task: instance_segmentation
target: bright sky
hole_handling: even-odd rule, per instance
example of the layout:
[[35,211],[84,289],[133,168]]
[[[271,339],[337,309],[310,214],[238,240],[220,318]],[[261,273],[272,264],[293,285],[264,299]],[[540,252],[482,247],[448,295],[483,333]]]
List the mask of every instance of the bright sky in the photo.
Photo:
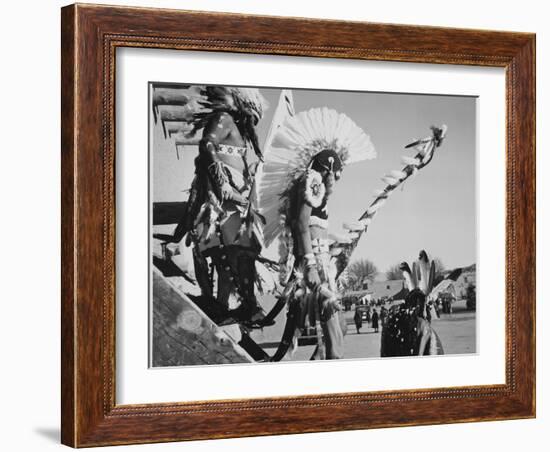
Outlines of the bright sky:
[[[368,257],[382,271],[404,260],[413,261],[421,248],[433,257],[439,257],[447,268],[470,265],[476,261],[476,150],[476,99],[472,97],[309,90],[293,90],[296,113],[314,107],[326,106],[348,115],[370,136],[378,155],[376,159],[347,166],[329,202],[329,218],[331,230],[340,231],[343,222],[357,219],[374,199],[374,190],[385,186],[380,178],[392,170],[402,168],[401,155],[413,156],[415,152],[404,149],[405,145],[416,139],[430,134],[429,125],[448,125],[447,138],[438,150],[432,162],[394,194],[380,210],[360,242],[351,260]],[[197,151],[192,147],[180,148],[180,160],[177,159],[174,144],[163,137],[161,127],[153,124],[153,201],[181,201],[186,199],[194,169],[193,161]],[[264,142],[281,90],[261,88],[261,92],[270,103],[270,107],[258,127],[260,143]]]

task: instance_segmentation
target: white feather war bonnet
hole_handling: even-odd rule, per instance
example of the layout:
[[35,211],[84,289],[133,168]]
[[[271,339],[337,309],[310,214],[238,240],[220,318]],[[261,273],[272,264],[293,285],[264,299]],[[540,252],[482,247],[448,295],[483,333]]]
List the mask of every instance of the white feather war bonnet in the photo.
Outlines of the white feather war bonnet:
[[285,201],[285,194],[304,173],[315,156],[325,150],[330,149],[337,153],[343,165],[375,158],[376,152],[369,136],[351,119],[346,114],[324,107],[311,109],[286,118],[276,132],[269,148],[265,150],[263,167],[258,186],[259,209],[266,220],[264,228],[264,238],[266,247],[281,233],[284,227],[281,220],[281,207]]

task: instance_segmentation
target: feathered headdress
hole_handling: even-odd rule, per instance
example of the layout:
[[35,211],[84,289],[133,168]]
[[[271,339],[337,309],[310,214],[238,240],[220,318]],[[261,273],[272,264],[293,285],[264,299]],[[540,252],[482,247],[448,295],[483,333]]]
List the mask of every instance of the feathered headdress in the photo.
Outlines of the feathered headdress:
[[453,286],[462,273],[471,269],[471,267],[460,268],[456,268],[452,271],[446,272],[444,277],[436,285],[436,274],[435,261],[430,260],[425,250],[421,250],[417,261],[412,264],[412,270],[406,262],[400,263],[400,268],[403,274],[408,292],[419,291],[425,295],[427,301],[435,301],[441,293],[453,289]]
[[239,113],[252,116],[258,121],[263,115],[268,106],[267,102],[258,89],[254,88],[244,88],[220,86],[207,86],[199,91],[202,98],[198,102],[202,109],[196,112],[193,120],[194,126],[191,134],[204,127],[211,113],[224,111],[231,113]]
[[419,254],[418,261],[413,263],[412,270],[406,262],[401,263],[400,265],[408,290],[412,292],[414,289],[418,289],[426,296],[430,294],[434,286],[435,272],[435,265],[434,261],[429,259],[426,251],[421,250]]
[[[261,155],[254,126],[262,117],[268,107],[268,103],[257,88],[247,88],[220,86],[192,86],[165,84],[159,83],[153,85],[153,111],[156,122],[160,118],[166,136],[176,133],[176,145],[179,141],[186,143],[196,138],[197,134],[204,128],[214,113],[225,112],[241,117],[240,126],[240,131],[244,138],[254,149],[257,154]],[[167,127],[168,123],[176,126]]]
[[336,152],[344,165],[374,158],[376,153],[369,136],[346,115],[329,108],[324,107],[311,109],[286,118],[274,134],[271,144],[264,151],[264,163],[258,182],[258,204],[260,212],[266,220],[264,228],[264,240],[267,247],[284,229],[284,206],[289,190],[307,169],[313,158],[323,150],[330,149]]
[[268,102],[263,96],[257,88],[229,88],[230,91],[233,97],[236,107],[250,112],[258,118],[258,120],[262,118],[268,107]]

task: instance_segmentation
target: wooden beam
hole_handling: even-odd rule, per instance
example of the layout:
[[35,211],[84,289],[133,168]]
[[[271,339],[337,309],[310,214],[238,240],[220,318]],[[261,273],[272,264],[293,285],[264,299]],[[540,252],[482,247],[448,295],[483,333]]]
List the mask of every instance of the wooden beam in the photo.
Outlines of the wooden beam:
[[192,119],[194,114],[194,110],[190,109],[185,106],[169,106],[163,105],[156,108],[159,114],[165,138],[169,136],[168,135],[166,125],[167,122],[189,123]]
[[153,83],[152,85],[154,90],[161,89],[173,89],[175,90],[188,89],[192,86],[190,85],[181,84],[175,83],[167,83],[161,82],[163,83]]
[[155,124],[158,120],[159,110],[161,106],[175,106],[184,107],[189,104],[193,104],[195,101],[190,93],[183,89],[157,89],[159,88],[153,90],[153,97],[152,102]]
[[174,134],[179,133],[184,133],[189,131],[191,127],[186,127],[186,123],[180,122],[175,122],[167,121],[164,126],[168,136],[170,137]]
[[154,89],[153,94],[153,105],[178,105],[182,106],[192,102],[193,98],[191,94],[185,90],[181,89]]
[[195,111],[190,109],[185,106],[166,105],[159,106],[160,117],[161,121],[168,121],[189,122],[193,117]]
[[201,139],[201,138],[196,136],[192,137],[189,137],[183,133],[178,133],[172,136],[172,137],[176,146],[191,146],[198,145]]

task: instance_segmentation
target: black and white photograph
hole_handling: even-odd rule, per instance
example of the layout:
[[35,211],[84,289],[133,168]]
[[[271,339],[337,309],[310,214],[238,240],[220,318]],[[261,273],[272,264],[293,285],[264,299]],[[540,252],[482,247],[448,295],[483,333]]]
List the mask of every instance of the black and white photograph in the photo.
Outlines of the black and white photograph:
[[476,354],[476,96],[294,89],[153,82],[149,84],[149,137],[150,367],[293,361],[431,356]]
[[359,448],[379,451],[466,452],[488,443],[497,452],[546,451],[550,419],[548,304],[544,279],[550,264],[550,177],[543,176],[550,163],[550,81],[550,33],[546,2],[353,1],[157,0],[85,1],[5,2],[1,33],[3,46],[2,173],[3,300],[2,451],[45,452],[102,447],[149,452],[334,452]]

